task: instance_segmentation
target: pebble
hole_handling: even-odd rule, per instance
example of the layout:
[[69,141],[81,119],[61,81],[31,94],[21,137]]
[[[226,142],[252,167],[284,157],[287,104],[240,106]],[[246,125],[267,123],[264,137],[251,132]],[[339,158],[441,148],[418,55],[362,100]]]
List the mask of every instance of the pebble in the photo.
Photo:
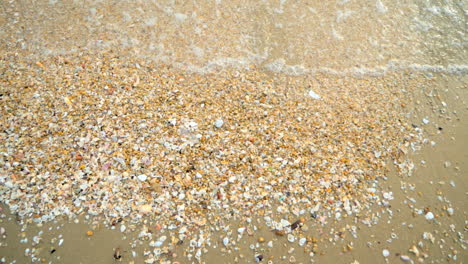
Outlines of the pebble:
[[382,255],[385,257],[388,257],[390,254],[389,250],[385,249],[382,251]]
[[407,262],[411,261],[411,258],[409,256],[405,255],[401,255],[400,258],[401,260]]
[[86,232],[86,235],[89,236],[93,236],[94,232],[90,230]]
[[432,212],[428,212],[425,216],[425,217],[427,220],[431,220],[434,219],[434,214]]
[[126,230],[126,226],[125,225],[121,225],[120,227],[120,231],[123,232]]

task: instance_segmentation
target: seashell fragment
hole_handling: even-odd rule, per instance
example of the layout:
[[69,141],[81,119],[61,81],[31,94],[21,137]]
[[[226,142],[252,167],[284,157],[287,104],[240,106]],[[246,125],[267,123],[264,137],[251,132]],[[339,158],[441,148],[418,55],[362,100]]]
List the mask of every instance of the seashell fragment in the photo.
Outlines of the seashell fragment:
[[148,204],[144,204],[146,205],[141,205],[139,209],[140,213],[145,214],[147,214],[151,212],[152,210],[152,206]]

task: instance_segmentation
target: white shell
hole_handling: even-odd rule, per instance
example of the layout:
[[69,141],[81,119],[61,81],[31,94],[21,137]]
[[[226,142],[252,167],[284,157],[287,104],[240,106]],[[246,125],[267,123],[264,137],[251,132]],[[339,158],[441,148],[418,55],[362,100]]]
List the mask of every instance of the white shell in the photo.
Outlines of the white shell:
[[313,91],[311,89],[308,94],[308,95],[314,99],[320,99],[321,97]]
[[147,177],[146,175],[142,174],[143,175],[139,175],[137,178],[141,181],[146,181]]
[[229,238],[225,237],[224,236],[223,241],[224,246],[227,246],[229,243]]
[[434,214],[432,212],[428,212],[425,216],[425,217],[427,220],[431,220],[434,219]]
[[222,119],[217,119],[219,120],[216,120],[214,124],[216,126],[214,127],[221,128],[223,126],[224,122]]
[[306,238],[301,238],[299,241],[299,246],[304,246],[307,240]]

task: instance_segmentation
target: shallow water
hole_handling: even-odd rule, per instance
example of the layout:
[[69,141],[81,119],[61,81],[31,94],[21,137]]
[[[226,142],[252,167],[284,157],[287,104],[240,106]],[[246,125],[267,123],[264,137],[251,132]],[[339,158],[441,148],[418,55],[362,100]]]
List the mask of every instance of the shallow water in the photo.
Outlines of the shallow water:
[[339,0],[335,1],[252,1],[167,1],[23,1],[3,1],[1,31],[3,45],[13,48],[30,50],[38,54],[50,54],[65,53],[79,49],[103,50],[116,49],[128,49],[135,55],[173,65],[187,70],[204,72],[224,67],[247,67],[252,64],[277,72],[296,74],[320,72],[366,74],[378,74],[389,70],[408,69],[466,73],[468,56],[466,45],[467,1],[386,1],[382,0],[364,1]]

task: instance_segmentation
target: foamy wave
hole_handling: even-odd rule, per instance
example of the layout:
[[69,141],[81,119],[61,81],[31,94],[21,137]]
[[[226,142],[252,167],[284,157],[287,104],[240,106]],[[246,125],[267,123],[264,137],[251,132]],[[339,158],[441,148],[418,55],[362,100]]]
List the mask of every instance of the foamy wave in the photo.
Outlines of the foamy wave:
[[[264,64],[264,58],[260,57],[252,57],[250,58],[219,58],[210,62],[206,65],[201,67],[192,64],[186,65],[183,68],[192,72],[202,73],[210,73],[217,70],[229,68],[240,69],[249,69],[250,65],[255,65],[262,69],[275,73],[280,73],[293,76],[297,76],[321,73],[336,75],[369,76],[380,76],[390,72],[404,71],[409,70],[419,72],[442,73],[460,75],[468,74],[468,64],[460,64],[438,65],[412,63],[397,61],[390,61],[385,65],[373,67],[354,67],[346,69],[336,69],[327,67],[309,68],[302,64],[292,65],[287,65],[284,59],[278,59],[270,63]],[[181,65],[173,65],[177,67]]]

